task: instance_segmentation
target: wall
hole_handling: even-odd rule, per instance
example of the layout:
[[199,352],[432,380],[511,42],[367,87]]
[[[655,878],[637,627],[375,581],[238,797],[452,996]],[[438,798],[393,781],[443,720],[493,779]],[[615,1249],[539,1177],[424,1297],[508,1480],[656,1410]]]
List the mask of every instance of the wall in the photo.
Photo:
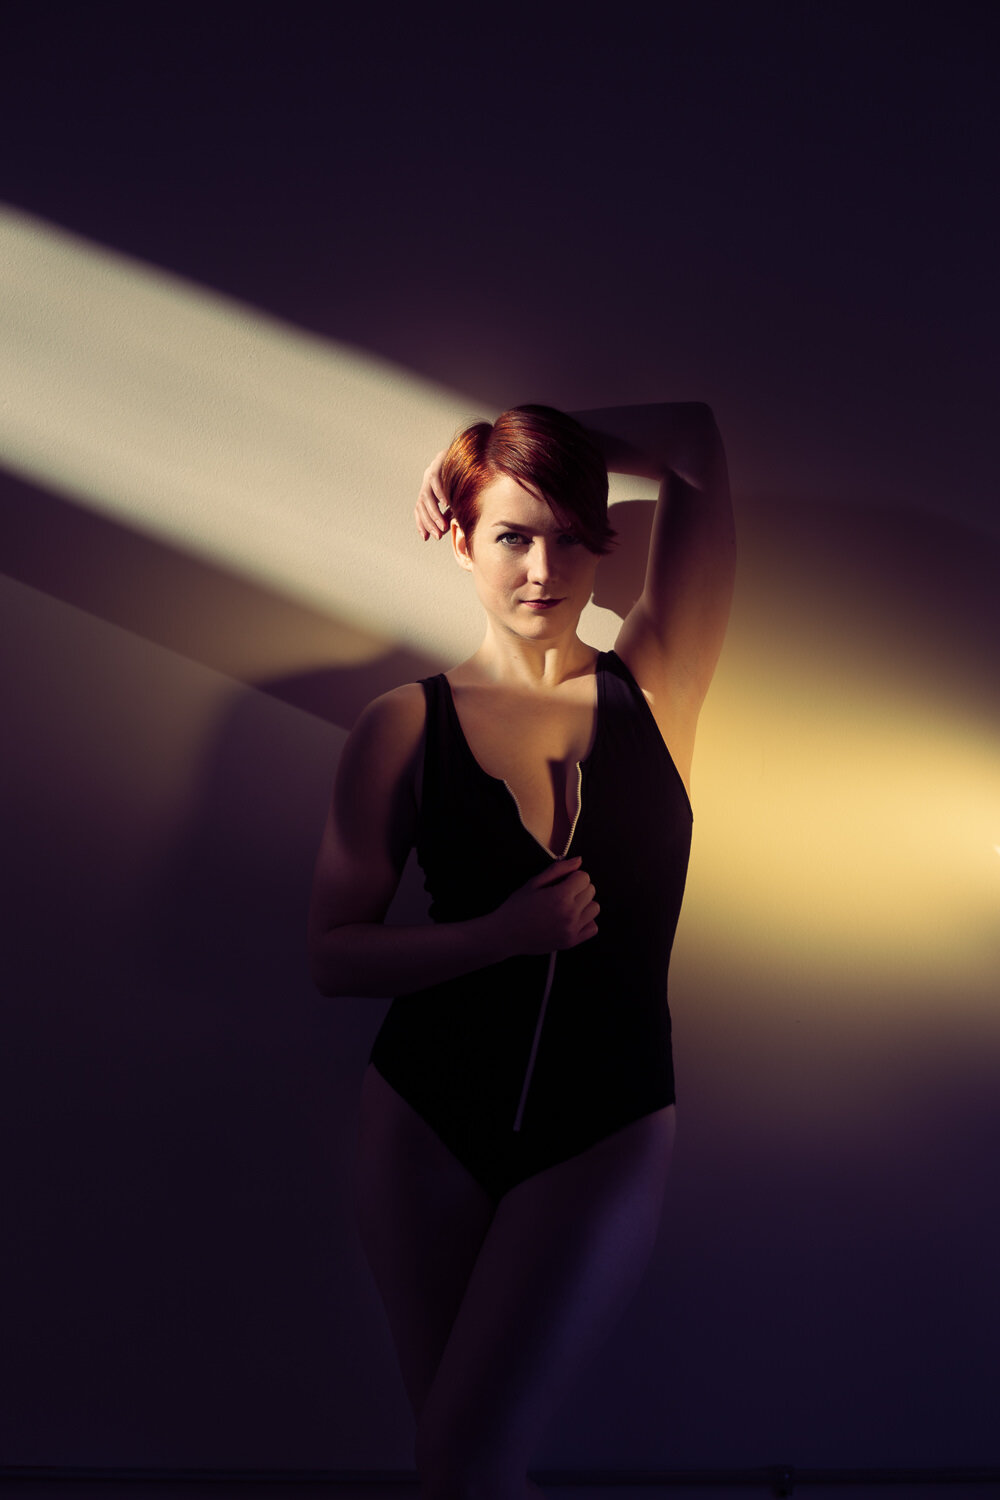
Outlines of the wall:
[[[357,1089],[381,1005],[320,1000],[306,980],[301,929],[315,842],[343,732],[368,694],[433,667],[435,656],[401,642],[377,650],[342,622],[11,478],[3,490],[8,554],[3,582],[5,907],[4,1284],[14,1288],[2,1360],[5,1461],[17,1463],[320,1468],[408,1467],[411,1422],[349,1212],[349,1174]],[[992,1188],[1000,1134],[997,1088],[998,821],[995,545],[947,523],[858,508],[796,510],[747,495],[741,503],[743,567],[730,642],[704,722],[696,772],[696,845],[672,975],[681,1119],[676,1173],[654,1268],[620,1330],[552,1428],[541,1461],[546,1466],[908,1465],[988,1462],[993,1444],[988,1354],[996,1346],[998,1225]],[[265,638],[285,643],[259,673]],[[412,881],[402,911],[420,904]]]

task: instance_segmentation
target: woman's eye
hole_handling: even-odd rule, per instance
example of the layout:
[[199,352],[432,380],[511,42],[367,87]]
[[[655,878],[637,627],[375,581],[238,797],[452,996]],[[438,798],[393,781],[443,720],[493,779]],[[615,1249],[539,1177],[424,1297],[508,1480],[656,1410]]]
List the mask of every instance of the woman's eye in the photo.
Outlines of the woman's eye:
[[507,546],[511,546],[521,544],[524,540],[518,533],[510,532],[501,533],[497,538],[498,542]]
[[581,539],[573,533],[562,533],[560,538],[561,544],[569,546],[577,546],[581,545]]

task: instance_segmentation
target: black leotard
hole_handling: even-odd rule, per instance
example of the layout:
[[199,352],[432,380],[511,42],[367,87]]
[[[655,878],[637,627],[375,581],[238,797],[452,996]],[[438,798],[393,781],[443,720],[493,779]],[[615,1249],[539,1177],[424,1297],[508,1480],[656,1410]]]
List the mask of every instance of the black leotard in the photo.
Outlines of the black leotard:
[[[553,956],[519,956],[395,999],[374,1042],[371,1060],[382,1077],[427,1121],[450,1150],[495,1199],[524,1178],[579,1153],[621,1127],[675,1101],[666,977],[686,877],[692,820],[688,796],[643,695],[622,660],[610,651],[597,658],[597,728],[591,752],[581,764],[580,808],[567,853],[581,856],[600,905],[597,936]],[[424,768],[416,847],[435,921],[460,921],[489,913],[554,858],[524,826],[506,783],[489,776],[475,760],[461,728],[446,676],[425,679],[427,706]]]

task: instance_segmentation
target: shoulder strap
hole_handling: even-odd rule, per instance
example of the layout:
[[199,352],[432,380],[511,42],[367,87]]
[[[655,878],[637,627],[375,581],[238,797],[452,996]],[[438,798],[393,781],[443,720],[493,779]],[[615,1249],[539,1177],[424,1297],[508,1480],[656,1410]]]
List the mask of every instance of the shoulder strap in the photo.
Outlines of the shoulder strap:
[[451,732],[449,690],[443,672],[420,680],[426,702],[426,717],[421,788],[421,815],[432,815],[435,804],[450,780],[453,736]]
[[622,706],[627,703],[637,707],[640,703],[648,711],[645,699],[634,677],[625,662],[613,650],[601,654],[601,666],[605,673],[605,691],[611,690],[609,695]]

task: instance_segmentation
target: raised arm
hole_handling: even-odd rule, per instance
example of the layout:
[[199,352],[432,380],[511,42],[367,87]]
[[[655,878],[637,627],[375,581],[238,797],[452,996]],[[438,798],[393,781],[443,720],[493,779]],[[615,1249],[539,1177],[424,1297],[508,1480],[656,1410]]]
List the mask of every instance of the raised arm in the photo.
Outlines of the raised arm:
[[463,922],[415,926],[385,926],[383,921],[416,835],[418,773],[425,715],[423,690],[413,683],[378,698],[364,713],[344,746],[317,860],[309,915],[308,940],[312,978],[326,995],[387,997],[406,993],[468,973],[518,953],[545,952],[582,942],[596,931],[593,887],[576,860],[560,861],[511,896],[494,912]]
[[735,564],[735,536],[725,454],[713,413],[705,403],[664,403],[592,410],[572,414],[596,437],[611,470],[659,479],[660,483],[642,594],[622,625],[615,648],[645,691],[680,772],[687,782],[698,713],[712,678],[722,646],[731,604]]

